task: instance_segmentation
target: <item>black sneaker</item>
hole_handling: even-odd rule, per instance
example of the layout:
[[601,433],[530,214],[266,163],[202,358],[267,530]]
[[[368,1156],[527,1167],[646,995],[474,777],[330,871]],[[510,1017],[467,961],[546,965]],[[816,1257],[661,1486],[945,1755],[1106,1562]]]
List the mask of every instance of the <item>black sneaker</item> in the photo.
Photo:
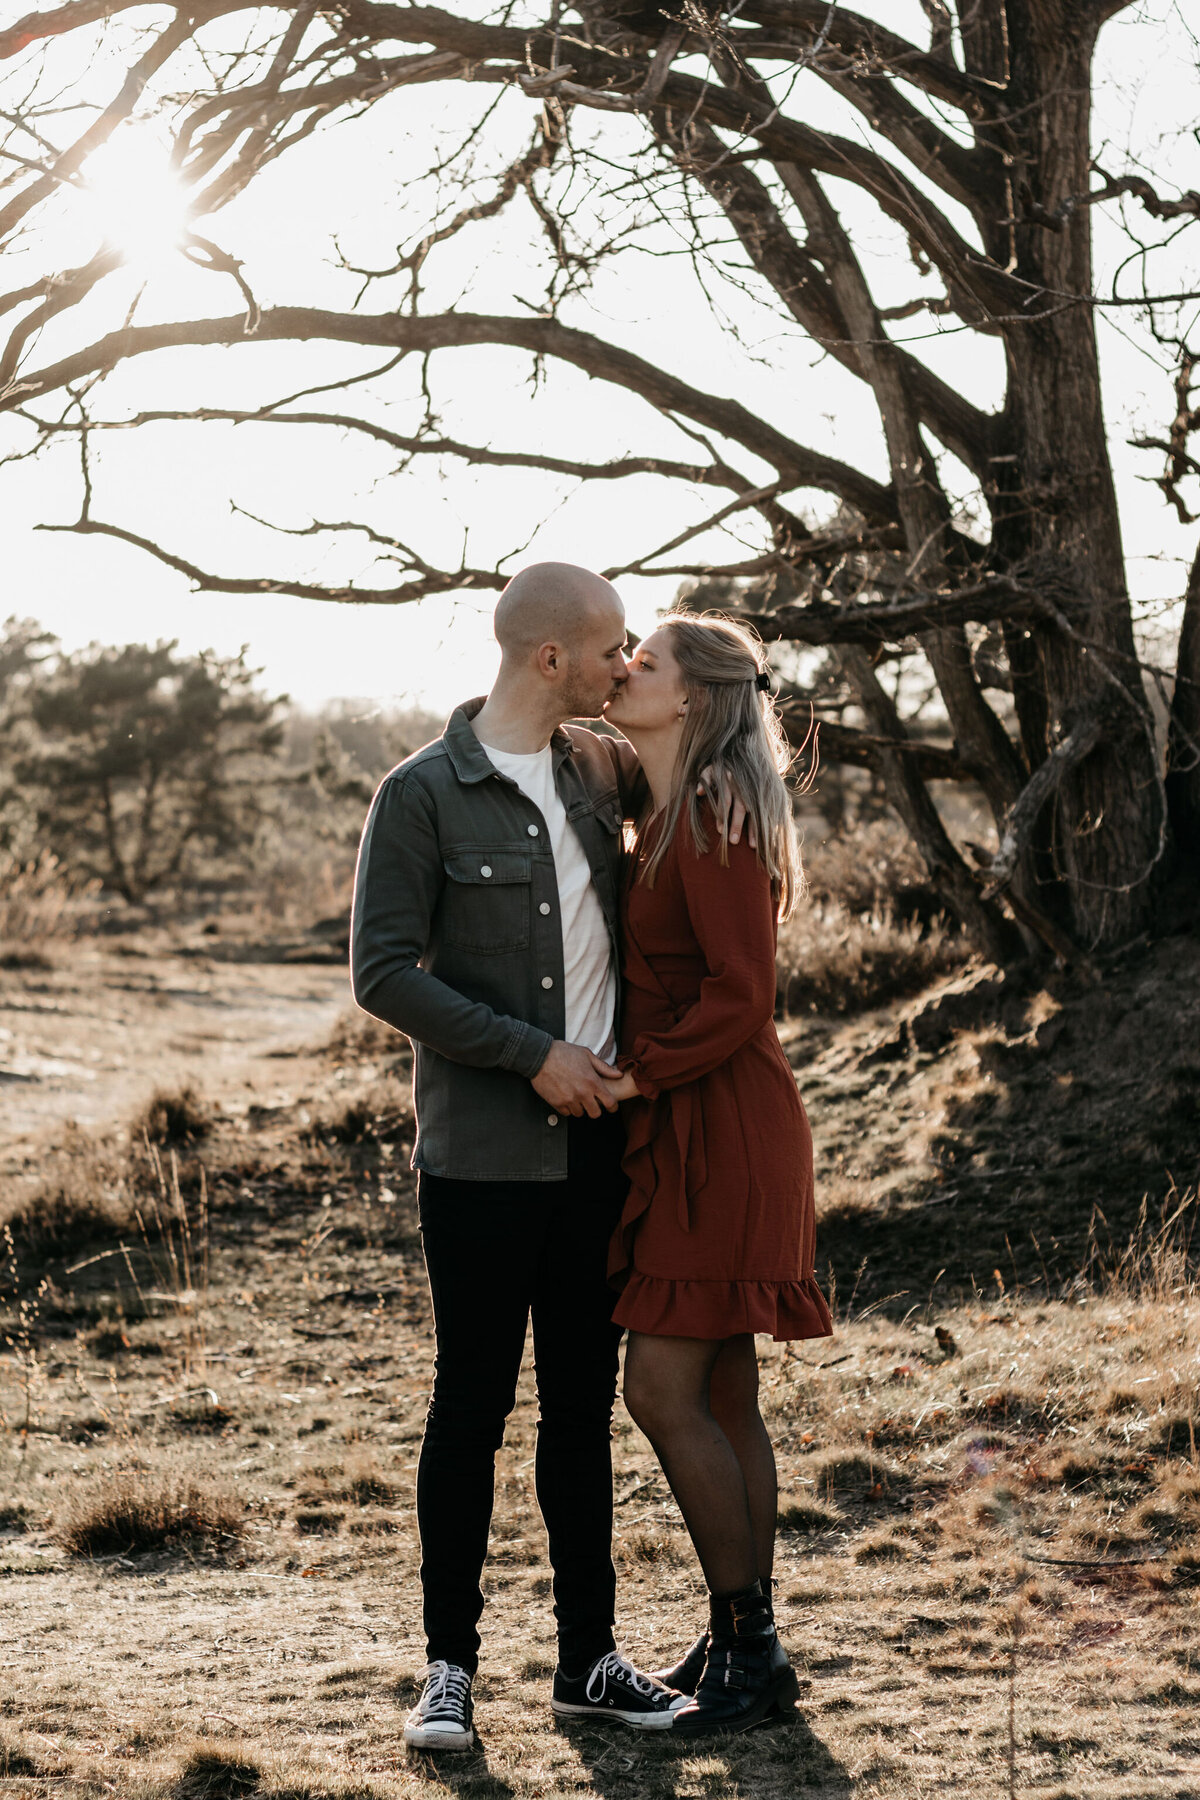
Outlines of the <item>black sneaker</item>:
[[577,1678],[568,1678],[559,1667],[555,1672],[552,1695],[552,1709],[558,1716],[588,1716],[613,1719],[639,1730],[665,1730],[671,1727],[675,1708],[684,1705],[687,1697],[672,1691],[649,1675],[639,1671],[617,1652],[612,1651],[598,1659],[585,1674]]
[[464,1751],[474,1747],[473,1708],[471,1693],[472,1675],[464,1668],[442,1660],[428,1665],[424,1672],[426,1680],[421,1699],[408,1716],[403,1731],[404,1744],[419,1749]]

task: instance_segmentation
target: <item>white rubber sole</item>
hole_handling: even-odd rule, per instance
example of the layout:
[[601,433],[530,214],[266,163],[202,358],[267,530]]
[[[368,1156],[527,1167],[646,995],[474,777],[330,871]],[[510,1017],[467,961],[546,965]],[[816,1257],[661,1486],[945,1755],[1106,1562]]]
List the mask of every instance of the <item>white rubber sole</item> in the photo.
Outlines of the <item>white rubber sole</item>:
[[551,1700],[552,1710],[559,1717],[588,1717],[598,1722],[613,1721],[621,1723],[635,1730],[652,1731],[669,1729],[673,1723],[674,1711],[660,1714],[628,1713],[615,1709],[606,1709],[584,1704],[569,1703]]
[[467,1751],[475,1748],[475,1735],[472,1728],[465,1731],[448,1731],[434,1726],[406,1725],[403,1731],[403,1741],[408,1747],[430,1750]]

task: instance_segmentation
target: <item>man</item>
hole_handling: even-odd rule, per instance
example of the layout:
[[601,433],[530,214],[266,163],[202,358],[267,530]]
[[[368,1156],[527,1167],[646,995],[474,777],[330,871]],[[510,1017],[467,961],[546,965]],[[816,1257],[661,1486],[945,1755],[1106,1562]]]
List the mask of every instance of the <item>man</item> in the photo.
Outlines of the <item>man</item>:
[[597,715],[625,678],[623,604],[608,581],[570,564],[542,563],[524,570],[503,590],[494,619],[503,661],[491,694],[456,709],[441,737],[392,770],[376,793],[361,842],[354,901],[352,972],[356,1003],[414,1040],[419,1212],[437,1336],[435,1377],[416,1482],[428,1664],[423,1694],[404,1727],[405,1742],[421,1748],[469,1748],[473,1743],[471,1684],[476,1667],[495,1457],[514,1398],[528,1323],[532,1317],[539,1407],[535,1483],[549,1542],[559,1651],[551,1701],[557,1714],[611,1717],[639,1729],[667,1728],[682,1699],[616,1653],[610,1432],[619,1345],[605,1275],[608,1241],[623,1200],[622,1133],[611,1096],[617,993],[618,881],[622,826],[639,796],[636,758],[627,744],[563,722]]

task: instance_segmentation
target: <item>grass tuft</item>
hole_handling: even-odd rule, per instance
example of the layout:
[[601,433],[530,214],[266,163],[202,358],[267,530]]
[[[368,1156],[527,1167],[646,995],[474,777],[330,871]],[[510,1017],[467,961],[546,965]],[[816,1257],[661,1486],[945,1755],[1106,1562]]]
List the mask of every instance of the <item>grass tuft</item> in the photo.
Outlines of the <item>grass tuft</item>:
[[325,1508],[307,1508],[296,1512],[295,1518],[296,1530],[303,1535],[336,1535],[342,1525],[344,1516],[342,1512]]
[[17,1249],[36,1261],[53,1256],[67,1257],[95,1242],[119,1236],[134,1229],[134,1198],[126,1162],[110,1144],[92,1137],[69,1121],[58,1144],[48,1154],[46,1171],[31,1193],[19,1197],[6,1209],[1,1220],[11,1231]]
[[232,1493],[194,1477],[139,1470],[120,1470],[93,1486],[71,1492],[59,1517],[56,1537],[68,1554],[91,1557],[113,1554],[137,1554],[166,1548],[212,1546],[240,1538],[244,1530],[243,1503]]
[[833,1529],[842,1522],[842,1515],[831,1507],[811,1502],[794,1502],[780,1508],[778,1515],[778,1528],[813,1535]]
[[190,1143],[204,1136],[211,1130],[211,1115],[192,1086],[187,1085],[176,1090],[156,1089],[146,1104],[135,1116],[129,1125],[133,1143],[145,1140],[156,1145],[170,1146]]
[[261,1769],[236,1751],[208,1747],[195,1751],[189,1756],[181,1769],[172,1800],[237,1800],[254,1792],[261,1782]]
[[42,1773],[37,1762],[19,1747],[0,1741],[0,1775],[11,1777],[34,1777]]

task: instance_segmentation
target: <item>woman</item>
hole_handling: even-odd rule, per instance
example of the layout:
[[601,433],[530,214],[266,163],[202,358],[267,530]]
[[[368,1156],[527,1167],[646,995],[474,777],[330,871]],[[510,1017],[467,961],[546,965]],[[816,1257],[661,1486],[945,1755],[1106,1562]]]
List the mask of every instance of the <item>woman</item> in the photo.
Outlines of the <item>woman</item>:
[[[709,1628],[664,1681],[695,1697],[675,1715],[673,1730],[682,1736],[745,1727],[793,1706],[798,1686],[774,1627],[770,1587],[777,1508],[775,1456],[758,1408],[757,1331],[781,1340],[828,1335],[831,1318],[815,1279],[811,1135],[774,1027],[776,927],[795,901],[802,880],[790,802],[782,777],[789,755],[771,703],[761,647],[744,628],[716,616],[673,615],[641,644],[606,714],[637,749],[652,796],[631,856],[624,894],[625,992],[618,1097],[626,1102],[630,1191],[612,1246],[610,1273],[622,1290],[613,1317],[628,1330],[624,1393],[628,1410],[654,1446],[687,1525],[709,1589]],[[725,782],[746,801],[750,829],[735,846],[719,835],[714,810],[699,793],[701,770],[709,787]]]

